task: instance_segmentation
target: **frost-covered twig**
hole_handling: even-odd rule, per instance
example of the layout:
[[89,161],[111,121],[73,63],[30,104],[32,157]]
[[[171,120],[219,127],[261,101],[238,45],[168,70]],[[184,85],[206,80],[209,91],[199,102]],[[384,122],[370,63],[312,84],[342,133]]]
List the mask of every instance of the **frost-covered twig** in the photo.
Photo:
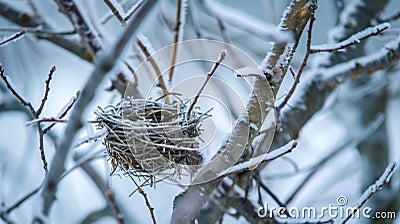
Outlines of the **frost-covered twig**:
[[[26,34],[31,34],[40,35],[45,36],[43,35],[52,36],[64,36],[77,34],[75,30],[67,31],[57,31],[44,29],[40,27],[36,28],[32,28],[26,27],[27,28],[22,28],[25,29],[26,30]],[[21,30],[21,28],[19,27],[0,27],[0,32],[20,32]]]
[[6,86],[11,92],[18,100],[22,105],[28,108],[34,117],[35,117],[36,112],[30,102],[29,102],[22,96],[17,92],[16,88],[13,83],[9,80],[10,78],[4,74],[5,71],[1,64],[0,65],[0,76]]
[[350,77],[356,77],[361,74],[371,74],[378,70],[388,68],[397,62],[400,57],[400,37],[383,46],[380,51],[339,64],[329,68],[308,71],[305,76],[310,77],[303,82],[302,90],[294,94],[289,103],[294,109],[283,109],[280,117],[283,123],[284,128],[282,132],[278,132],[275,136],[274,142],[278,146],[284,144],[292,139],[291,135],[296,135],[307,121],[318,111],[321,109],[325,100],[332,91],[340,84]]
[[317,0],[303,0],[295,1],[293,0],[283,13],[278,29],[279,31],[286,32],[292,32],[294,35],[294,42],[284,43],[274,43],[270,53],[268,53],[260,66],[270,83],[270,85],[275,96],[277,93],[289,66],[291,62],[304,29],[308,21],[317,7]]
[[90,29],[89,25],[73,0],[55,0],[57,3],[61,11],[65,14],[72,24],[76,31],[77,31],[90,54],[93,56],[102,49],[101,43],[97,35]]
[[[120,5],[120,4],[116,2],[113,0],[104,0],[105,4],[110,8],[111,12],[119,21],[122,25],[126,23],[136,11],[144,2],[146,0],[140,0],[134,5],[129,9],[127,13],[126,14]],[[108,20],[110,17],[110,15],[108,15],[102,20],[101,24],[105,24]]]
[[[12,83],[7,77],[4,73],[4,70],[0,63],[0,76],[6,86],[22,105],[29,109],[33,118],[37,120],[38,116],[37,112],[29,101],[28,101],[17,92],[16,89]],[[43,134],[44,136],[43,130],[40,124],[37,124],[37,128],[39,137],[39,149],[43,166],[45,172],[46,174],[48,170],[47,167],[47,161],[45,156],[44,147]]]
[[[269,153],[266,155],[262,155],[260,156],[264,158],[261,161],[261,163],[269,162],[281,157],[287,154],[292,152],[297,146],[297,142],[293,141],[282,147]],[[247,162],[240,163],[231,167],[231,168],[221,175],[220,174],[219,178],[228,176],[232,174],[237,173],[243,172],[243,171],[252,169],[252,165],[253,167],[254,165],[251,161],[247,161]],[[259,158],[253,158],[256,160]]]
[[262,38],[266,38],[278,43],[287,43],[293,41],[293,36],[288,32],[280,32],[283,30],[276,31],[275,25],[268,23],[263,22],[256,19],[240,11],[230,7],[225,4],[220,3],[216,1],[202,0],[203,5],[210,14],[218,18],[226,23],[231,24]]
[[[0,15],[8,20],[25,28],[29,31],[31,29],[28,27],[35,27],[32,29],[36,29],[36,27],[42,27],[48,30],[52,30],[49,24],[48,24],[39,17],[36,17],[28,12],[20,11],[12,7],[8,4],[3,1],[0,1]],[[65,49],[83,59],[91,62],[93,58],[87,56],[86,49],[82,47],[80,43],[74,40],[70,40],[70,39],[58,36],[54,36],[45,34],[36,33],[38,38],[47,40],[60,47]]]
[[44,95],[41,101],[41,103],[39,107],[36,112],[36,114],[38,117],[41,113],[47,100],[49,91],[50,91],[50,82],[52,78],[54,71],[55,73],[56,68],[54,65],[50,70],[48,77],[45,82],[45,90]]
[[126,23],[125,22],[123,16],[121,15],[123,12],[122,8],[120,7],[118,3],[114,2],[114,0],[104,0],[105,4],[109,7],[111,11],[114,15],[120,22],[122,24]]
[[[290,98],[293,94],[296,88],[300,81],[300,78],[307,64],[308,59],[311,52],[311,46],[312,32],[314,21],[315,21],[314,12],[312,12],[312,16],[311,17],[309,26],[308,33],[306,48],[306,52],[301,65],[298,71],[293,84],[291,88],[281,103],[277,108],[277,113],[279,114],[282,108],[286,105]],[[289,67],[290,70],[293,75],[295,74],[292,68],[293,67]]]
[[[70,109],[71,109],[77,100],[79,96],[80,92],[78,91],[67,103],[60,111],[57,115],[56,117],[57,119],[61,119],[65,117]],[[50,131],[52,127],[56,124],[56,123],[57,122],[53,123],[43,129],[43,133],[45,134],[49,131]]]
[[[173,29],[175,34],[174,35],[173,46],[171,60],[170,68],[168,78],[169,76],[169,82],[173,81],[172,80],[177,54],[177,47],[178,47],[177,43],[179,39],[180,29],[181,29],[183,25],[181,19],[182,10],[184,15],[186,12],[186,8],[182,8],[184,7],[187,7],[187,0],[183,0],[183,2],[182,4],[182,0],[177,0],[175,24]],[[185,17],[185,15],[182,16]]]
[[3,210],[0,210],[0,218],[2,218],[6,216],[12,212],[14,210],[19,207],[24,203],[38,192],[40,191],[41,185],[38,187],[37,187],[28,193],[27,194],[12,205],[7,208]]
[[157,63],[152,56],[154,51],[150,44],[150,43],[146,37],[142,35],[139,35],[137,39],[137,44],[143,53],[146,57],[147,60],[149,61],[155,72],[156,78],[158,79],[158,83],[162,91],[162,94],[166,96],[165,99],[165,103],[169,105],[169,96],[168,98],[169,92],[163,78],[159,67]]
[[390,23],[382,23],[382,24],[372,27],[370,27],[353,35],[347,39],[343,41],[333,44],[327,44],[312,46],[310,51],[311,53],[328,52],[332,52],[341,50],[357,44],[366,39],[370,37],[375,36],[379,34],[390,27]]
[[44,117],[36,119],[35,119],[25,123],[27,124],[25,125],[29,126],[41,123],[49,122],[60,123],[64,123],[68,121],[66,120],[65,120],[53,117]]
[[89,135],[85,137],[80,140],[77,141],[79,142],[75,145],[75,149],[76,148],[86,143],[91,143],[89,142],[95,141],[100,138],[105,136],[108,132],[108,130],[109,129],[105,128],[98,131],[93,134]]
[[391,162],[387,167],[384,172],[378,180],[367,189],[366,190],[362,195],[360,199],[358,200],[356,208],[358,209],[351,209],[352,213],[342,222],[344,224],[348,222],[354,215],[356,213],[362,208],[365,204],[375,193],[381,189],[389,182],[391,177],[399,164],[396,162]]
[[207,75],[206,79],[202,86],[199,90],[190,106],[189,107],[187,111],[187,117],[190,117],[192,111],[200,96],[206,86],[208,82],[214,74],[216,70],[219,66],[221,62],[225,59],[227,52],[228,51],[224,50],[222,52],[221,50],[219,57],[213,66],[211,70]]
[[35,220],[41,220],[43,216],[46,217],[49,215],[51,206],[55,199],[59,178],[63,173],[65,169],[65,162],[76,134],[82,125],[82,117],[87,105],[91,102],[100,83],[106,75],[114,66],[118,58],[141,23],[142,20],[152,8],[156,2],[154,1],[146,1],[135,15],[137,19],[133,19],[129,25],[116,41],[110,51],[109,51],[100,58],[97,65],[83,88],[81,97],[77,101],[71,113],[71,118],[68,123],[63,136],[52,161],[44,186],[41,193],[40,212],[43,214],[37,214]]
[[0,41],[0,46],[4,45],[12,41],[18,40],[18,39],[24,35],[27,31],[26,29],[23,29],[21,30],[17,33],[16,33],[11,36],[5,38],[1,40]]

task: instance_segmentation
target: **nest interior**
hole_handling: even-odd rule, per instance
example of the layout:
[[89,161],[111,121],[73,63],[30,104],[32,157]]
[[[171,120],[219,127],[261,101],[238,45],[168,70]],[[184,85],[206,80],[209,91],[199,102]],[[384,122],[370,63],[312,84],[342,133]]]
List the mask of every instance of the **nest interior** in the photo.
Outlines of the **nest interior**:
[[[167,105],[157,101],[141,99],[136,99],[130,97],[122,99],[116,106],[110,105],[102,109],[100,107],[96,113],[100,128],[108,128],[108,133],[103,141],[105,145],[112,164],[113,170],[111,174],[119,167],[124,170],[132,170],[136,172],[154,175],[171,168],[176,169],[181,168],[180,164],[185,165],[197,165],[201,163],[202,157],[199,151],[199,143],[200,127],[203,120],[209,116],[207,113],[200,113],[194,110],[188,115],[186,104],[176,105]],[[187,168],[193,168],[193,166],[184,166]]]

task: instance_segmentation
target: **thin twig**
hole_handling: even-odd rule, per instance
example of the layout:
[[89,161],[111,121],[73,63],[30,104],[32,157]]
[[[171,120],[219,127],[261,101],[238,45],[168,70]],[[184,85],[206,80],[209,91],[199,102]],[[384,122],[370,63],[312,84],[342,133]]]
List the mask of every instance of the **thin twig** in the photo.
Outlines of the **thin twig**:
[[97,65],[82,90],[82,97],[79,98],[74,107],[69,121],[59,144],[58,143],[57,152],[54,156],[41,195],[41,201],[39,210],[41,214],[37,214],[33,220],[41,221],[43,216],[47,217],[50,213],[50,209],[55,199],[59,178],[63,173],[65,169],[65,163],[75,136],[80,128],[82,127],[82,118],[87,106],[92,100],[100,83],[106,75],[114,66],[121,53],[125,48],[136,31],[140,24],[142,24],[142,20],[153,7],[156,3],[156,1],[145,1],[145,2],[135,15],[135,17],[120,36],[114,43],[110,50],[101,57],[100,57]]
[[172,80],[174,70],[176,61],[177,51],[177,47],[178,47],[177,43],[179,39],[179,31],[181,23],[180,21],[181,13],[181,0],[177,0],[176,11],[176,15],[174,29],[173,29],[175,33],[174,36],[172,53],[171,60],[170,68],[169,73],[169,82],[173,81]]
[[[59,31],[47,30],[40,28],[41,29],[37,28],[26,27],[26,34],[46,35],[51,36],[64,36],[77,34],[75,30],[67,31]],[[19,27],[0,27],[0,32],[18,32],[22,29]]]
[[71,22],[75,29],[77,31],[90,54],[93,56],[99,51],[103,49],[102,48],[100,41],[94,32],[90,29],[89,25],[73,0],[55,0],[59,6],[61,10]]
[[114,4],[109,0],[104,0],[105,4],[109,7],[111,11],[114,15],[120,22],[121,24],[125,24],[124,18],[121,15],[121,14]]
[[366,189],[357,203],[357,208],[355,209],[351,209],[351,214],[341,223],[345,224],[346,223],[356,214],[375,193],[381,189],[389,182],[391,177],[396,169],[398,165],[396,162],[391,162],[387,167],[384,172],[381,176],[375,183],[371,185]]
[[40,105],[36,112],[36,114],[38,117],[41,113],[47,100],[49,91],[50,91],[50,82],[52,78],[53,74],[56,70],[56,68],[54,65],[50,70],[49,75],[48,73],[48,78],[45,82],[45,92]]
[[163,78],[159,67],[152,56],[143,42],[139,37],[137,40],[137,44],[144,54],[152,66],[156,74],[158,81],[158,83],[162,91],[163,95],[166,95],[165,99],[165,103],[168,104],[169,104],[169,102],[168,91]]
[[323,52],[333,52],[337,51],[342,50],[351,46],[358,44],[362,41],[370,37],[379,35],[381,33],[386,30],[390,27],[390,23],[385,23],[372,27],[366,28],[366,29],[353,35],[345,40],[335,44],[331,45],[328,44],[326,45],[311,46],[310,52],[311,54]]
[[[272,161],[285,155],[290,153],[297,147],[297,143],[296,141],[292,141],[292,143],[282,147],[282,148],[275,150],[272,152],[265,155],[265,158],[258,164],[261,164]],[[228,171],[218,177],[218,179],[221,178],[237,173],[244,172],[242,171],[250,170],[253,165],[252,165],[251,161],[245,161],[247,162],[240,163],[231,167]],[[264,158],[264,155],[260,155],[263,156]],[[291,145],[290,146],[290,147],[287,146]]]
[[216,70],[222,61],[225,59],[227,52],[226,50],[222,50],[219,57],[215,63],[211,70],[207,75],[206,79],[202,86],[199,90],[189,108],[187,112],[187,117],[190,117],[191,111],[193,110],[194,106],[197,102],[199,98],[201,93],[202,93],[208,82],[214,74]]
[[[19,94],[17,92],[4,74],[4,70],[2,66],[0,64],[0,76],[6,85],[6,86],[11,92],[19,101],[21,104],[29,109],[32,115],[36,120],[38,117],[36,110],[33,107],[31,103],[27,101]],[[48,166],[44,150],[44,145],[43,134],[44,136],[43,130],[40,124],[37,124],[37,128],[39,136],[39,149],[43,166],[43,168],[46,174],[48,170],[47,167]]]
[[42,117],[42,118],[31,120],[33,121],[26,122],[26,125],[29,126],[41,123],[51,122],[60,123],[65,123],[69,121],[66,120],[53,117]]
[[143,189],[139,187],[138,190],[139,193],[144,197],[146,205],[148,208],[150,212],[153,223],[154,224],[156,224],[156,220],[154,214],[154,208],[152,207],[151,206],[147,197],[147,195],[143,190]]
[[[59,112],[59,117],[58,115],[57,119],[61,119],[65,117],[70,109],[71,109],[77,100],[79,96],[80,92],[78,91],[75,96],[73,96],[67,104],[68,105],[64,106],[63,110]],[[51,128],[55,126],[56,122],[55,122],[51,124],[42,130],[45,135],[49,130],[50,132]]]
[[0,46],[9,42],[17,39],[24,35],[27,31],[27,30],[23,28],[21,31],[15,34],[14,35],[4,39],[5,40],[0,41]]
[[291,66],[289,68],[292,74],[296,77],[294,82],[291,88],[288,93],[285,97],[281,104],[277,107],[277,113],[279,114],[281,110],[288,102],[290,98],[293,94],[298,84],[299,84],[301,75],[303,71],[307,64],[307,63],[310,53],[311,46],[312,32],[314,21],[315,21],[314,12],[312,12],[312,16],[311,16],[309,25],[307,41],[306,52],[301,65],[296,76]]
[[6,75],[4,75],[4,70],[2,66],[0,64],[0,76],[6,85],[6,86],[11,92],[18,100],[21,104],[29,109],[34,117],[36,117],[36,112],[32,105],[28,102],[20,95],[17,92],[13,87],[9,81]]

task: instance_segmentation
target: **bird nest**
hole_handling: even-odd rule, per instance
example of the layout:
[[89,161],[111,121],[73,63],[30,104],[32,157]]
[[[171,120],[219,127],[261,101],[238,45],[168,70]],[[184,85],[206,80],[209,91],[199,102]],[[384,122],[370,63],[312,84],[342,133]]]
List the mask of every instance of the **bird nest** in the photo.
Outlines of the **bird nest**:
[[[209,117],[208,112],[204,113],[200,113],[194,110],[187,114],[187,103],[168,105],[157,101],[141,99],[136,99],[129,97],[122,100],[115,106],[111,105],[104,108],[100,108],[96,113],[100,128],[107,128],[108,132],[104,140],[104,144],[110,157],[113,170],[112,175],[118,167],[123,171],[127,171],[131,174],[143,176],[148,175],[153,177],[166,171],[180,174],[183,166],[186,169],[192,169],[202,161],[202,156],[199,150],[199,141],[200,129],[202,122],[205,118]],[[193,174],[194,170],[188,171]]]

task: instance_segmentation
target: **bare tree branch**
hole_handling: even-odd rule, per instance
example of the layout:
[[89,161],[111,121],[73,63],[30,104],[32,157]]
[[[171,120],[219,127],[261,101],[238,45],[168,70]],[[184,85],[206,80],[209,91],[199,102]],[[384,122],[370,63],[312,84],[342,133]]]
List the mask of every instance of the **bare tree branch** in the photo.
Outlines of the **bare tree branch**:
[[18,39],[24,35],[27,31],[26,29],[22,29],[21,31],[9,37],[7,37],[2,40],[0,40],[0,46],[1,46],[10,42]]
[[[141,23],[141,21],[150,10],[156,2],[154,1],[146,1],[138,11],[136,15],[136,19],[133,19],[132,21],[126,29],[114,44],[110,51],[108,52],[99,59],[99,62],[84,87],[81,96],[76,103],[71,113],[71,118],[66,127],[65,132],[58,147],[57,152],[53,158],[47,178],[41,193],[42,200],[40,204],[41,208],[40,212],[46,217],[49,215],[50,209],[54,201],[57,190],[57,186],[59,178],[65,170],[65,162],[75,136],[77,132],[82,126],[82,116],[87,106],[92,99],[100,83],[107,73],[112,69],[121,53]],[[40,222],[42,216],[36,216],[35,221]]]
[[396,169],[398,165],[396,162],[391,162],[387,167],[386,169],[380,178],[373,184],[367,189],[365,191],[360,198],[357,203],[357,208],[356,210],[352,210],[352,212],[342,223],[344,224],[348,222],[353,216],[353,215],[361,209],[365,204],[375,193],[381,189],[389,182],[391,177]]
[[55,0],[57,3],[61,11],[65,14],[72,24],[73,26],[80,36],[85,46],[88,50],[92,56],[95,56],[98,51],[102,50],[102,47],[100,41],[95,33],[90,28],[88,23],[81,13],[77,6],[73,0]]
[[[51,27],[44,21],[40,18],[30,14],[26,12],[19,11],[13,8],[9,5],[3,1],[0,1],[0,15],[8,20],[25,28],[29,31],[29,27],[34,27],[32,28],[41,27],[51,30]],[[87,61],[92,61],[93,58],[88,56],[86,49],[79,44],[78,42],[67,39],[67,38],[56,36],[41,35],[40,33],[37,33],[37,37],[40,39],[45,39],[53,43],[58,46],[63,48],[68,51]]]

